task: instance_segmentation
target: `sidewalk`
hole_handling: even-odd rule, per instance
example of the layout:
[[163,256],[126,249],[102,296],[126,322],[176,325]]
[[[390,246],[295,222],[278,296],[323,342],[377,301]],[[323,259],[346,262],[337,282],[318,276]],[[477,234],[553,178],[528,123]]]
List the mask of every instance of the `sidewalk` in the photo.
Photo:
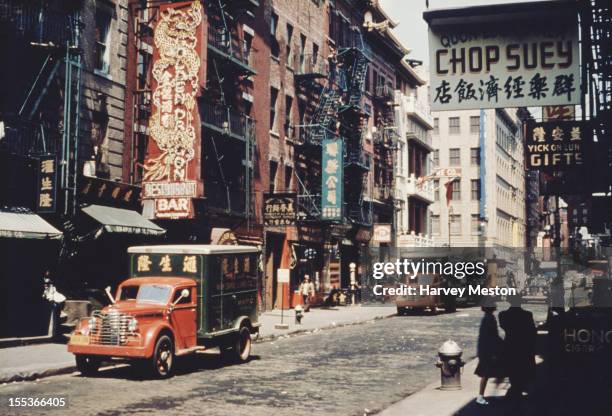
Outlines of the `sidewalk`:
[[[308,332],[314,332],[324,329],[361,323],[395,315],[395,309],[390,307],[375,307],[348,306],[326,309],[313,308],[310,312],[304,314],[301,325],[295,324],[294,310],[284,310],[284,323],[289,324],[289,329],[283,330],[275,329],[273,325],[280,323],[281,311],[277,310],[263,313],[259,318],[261,324],[259,342],[269,341],[278,337]],[[45,343],[33,345],[6,348],[0,349],[0,383],[29,380],[76,371],[75,363],[73,354],[67,352],[66,344]]]

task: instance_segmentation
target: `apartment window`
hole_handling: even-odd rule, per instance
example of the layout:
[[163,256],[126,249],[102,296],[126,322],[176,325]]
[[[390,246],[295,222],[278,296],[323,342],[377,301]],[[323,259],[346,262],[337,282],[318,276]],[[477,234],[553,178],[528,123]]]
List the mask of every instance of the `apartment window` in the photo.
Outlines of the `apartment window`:
[[477,234],[479,233],[480,223],[480,219],[478,214],[472,214],[471,217],[471,233],[473,234]]
[[459,134],[460,132],[460,118],[458,117],[450,117],[449,120],[449,133],[452,134]]
[[432,160],[433,167],[438,167],[439,165],[439,149],[437,149],[433,151],[433,155]]
[[440,219],[439,215],[432,215],[430,216],[431,220],[431,234],[434,235],[439,235],[440,233]]
[[460,149],[458,148],[453,148],[449,149],[449,166],[460,166],[461,162],[460,157]]
[[471,180],[471,199],[474,200],[480,200],[480,180],[476,179],[477,180]]
[[461,198],[461,179],[460,181],[459,179],[452,182],[452,189],[451,200],[455,201],[459,201]]
[[111,43],[110,34],[110,28],[112,17],[111,11],[100,8],[96,9],[95,22],[95,69],[104,73],[109,73],[110,59],[110,47]]
[[290,166],[286,165],[285,167],[284,186],[284,190],[288,192],[291,188],[291,182],[293,174],[293,168]]
[[434,189],[434,197],[435,201],[439,201],[440,199],[440,182],[437,178],[433,183]]
[[434,134],[439,134],[439,118],[434,118]]
[[471,165],[474,166],[479,166],[480,164],[480,148],[476,147],[470,149],[470,157]]
[[293,31],[293,27],[291,24],[287,24],[286,29],[286,64],[290,66],[293,60],[292,41]]
[[319,52],[319,45],[313,42],[312,45],[312,59],[311,61],[313,65],[317,64],[319,57],[318,58]]
[[291,129],[290,127],[292,123],[291,122],[292,107],[293,101],[293,97],[286,95],[285,100],[285,115],[284,132],[286,137],[290,137]]
[[480,131],[480,117],[478,116],[471,116],[470,119],[470,133],[479,133]]
[[246,62],[250,64],[251,62],[250,58],[252,46],[253,36],[248,33],[244,32],[243,51],[243,55]]
[[276,13],[272,13],[270,23],[271,46],[271,55],[277,59],[279,55],[279,45],[277,39],[277,33],[279,17]]
[[300,69],[302,72],[305,70],[304,63],[305,65],[306,53],[306,46],[307,40],[305,35],[301,34],[300,35],[300,55],[299,57]]
[[461,235],[461,215],[459,214],[453,214],[455,215],[450,215],[450,231],[451,235]]
[[273,87],[271,87],[270,92],[270,129],[271,131],[275,131],[275,127],[276,125],[275,121],[276,117],[276,108],[279,90]]
[[278,168],[278,162],[274,161],[270,160],[272,161],[269,161],[269,192],[273,193],[275,190],[276,176]]

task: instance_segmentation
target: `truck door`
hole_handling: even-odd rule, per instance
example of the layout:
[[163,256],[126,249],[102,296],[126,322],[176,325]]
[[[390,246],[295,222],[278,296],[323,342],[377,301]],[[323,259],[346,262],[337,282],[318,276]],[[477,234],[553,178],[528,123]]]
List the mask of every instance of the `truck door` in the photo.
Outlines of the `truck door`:
[[177,287],[173,296],[173,302],[175,302],[180,296],[182,290],[187,288],[191,294],[187,297],[181,299],[176,305],[172,315],[172,325],[176,331],[177,341],[177,349],[193,347],[196,345],[196,287]]

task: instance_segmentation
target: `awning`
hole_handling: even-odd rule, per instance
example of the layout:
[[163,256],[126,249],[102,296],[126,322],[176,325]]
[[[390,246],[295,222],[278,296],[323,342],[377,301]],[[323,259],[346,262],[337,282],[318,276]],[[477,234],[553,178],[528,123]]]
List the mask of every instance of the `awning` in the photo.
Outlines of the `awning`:
[[83,212],[102,224],[104,230],[110,233],[122,233],[152,235],[160,235],[165,234],[166,230],[146,219],[136,211],[105,206],[97,205],[91,205],[86,207],[82,208]]
[[62,239],[62,232],[51,225],[38,215],[28,210],[22,210],[0,211],[0,237],[13,238],[36,239]]

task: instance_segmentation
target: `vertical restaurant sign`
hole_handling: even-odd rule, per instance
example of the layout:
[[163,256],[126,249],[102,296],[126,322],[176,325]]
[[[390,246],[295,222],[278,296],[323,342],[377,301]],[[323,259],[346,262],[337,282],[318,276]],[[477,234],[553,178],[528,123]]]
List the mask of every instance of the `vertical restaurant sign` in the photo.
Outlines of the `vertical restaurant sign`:
[[322,196],[321,207],[322,211],[321,218],[324,220],[342,220],[343,216],[343,139],[324,139],[322,143]]
[[527,130],[525,145],[527,162],[526,160],[527,169],[545,171],[561,171],[583,165],[584,145],[592,140],[591,132],[586,122],[574,120],[559,120],[544,122],[537,122],[529,119],[526,124]]
[[144,168],[143,187],[143,199],[151,199],[155,201],[155,218],[191,218],[194,214],[192,198],[202,195],[200,175],[200,120],[196,98],[200,93],[201,85],[203,81],[201,63],[203,10],[199,1],[161,5],[158,19],[154,32],[154,43],[152,63],[152,114],[149,124],[149,132],[150,136]]
[[57,206],[56,200],[57,182],[57,172],[56,159],[54,155],[46,155],[39,158],[39,170],[37,188],[37,207],[36,211],[40,213],[55,213]]
[[480,24],[453,26],[441,26],[429,27],[429,46],[431,75],[430,86],[430,100],[433,111],[470,109],[540,106],[578,104],[580,100],[580,62],[578,42],[578,25],[575,17],[567,19],[554,19],[554,25],[543,26],[546,16],[541,16],[535,23],[515,20],[507,24],[489,25]]

